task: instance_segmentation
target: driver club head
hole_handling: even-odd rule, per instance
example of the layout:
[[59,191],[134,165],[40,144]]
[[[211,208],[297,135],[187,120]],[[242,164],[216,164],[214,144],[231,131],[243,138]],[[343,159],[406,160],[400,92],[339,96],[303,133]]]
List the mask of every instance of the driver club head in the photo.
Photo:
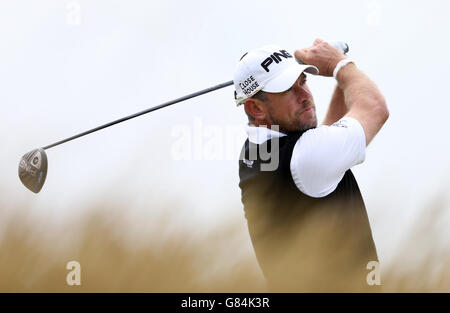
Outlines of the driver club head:
[[25,154],[21,159],[19,165],[18,171],[19,177],[23,184],[30,190],[35,193],[39,192],[43,186],[46,178],[47,173],[48,165],[47,157],[44,149],[40,148],[31,151]]

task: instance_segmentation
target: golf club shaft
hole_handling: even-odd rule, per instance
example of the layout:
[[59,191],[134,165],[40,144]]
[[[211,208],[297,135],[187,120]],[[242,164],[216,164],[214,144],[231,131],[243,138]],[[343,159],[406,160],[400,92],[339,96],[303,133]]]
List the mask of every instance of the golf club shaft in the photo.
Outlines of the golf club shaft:
[[148,109],[136,113],[122,118],[108,123],[89,130],[73,136],[43,147],[41,148],[45,150],[59,145],[75,139],[89,134],[97,131],[131,119],[145,114],[168,106],[173,104],[187,100],[213,91],[224,88],[233,84],[233,81],[229,81],[203,90],[202,90],[164,103]]
[[[167,102],[159,105],[131,115],[122,118],[108,123],[97,127],[73,136],[43,147],[41,148],[45,150],[59,145],[83,136],[128,120],[145,114],[168,106],[173,104],[187,100],[213,91],[232,85],[234,81],[229,81],[197,92],[196,92]],[[343,42],[332,42],[331,44],[342,51],[345,55],[349,49],[347,44]],[[299,60],[297,59],[297,62],[304,64]]]

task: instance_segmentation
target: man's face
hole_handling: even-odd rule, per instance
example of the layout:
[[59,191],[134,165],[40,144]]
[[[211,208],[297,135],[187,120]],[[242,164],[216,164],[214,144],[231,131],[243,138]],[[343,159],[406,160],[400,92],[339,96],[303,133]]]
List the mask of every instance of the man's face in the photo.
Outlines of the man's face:
[[317,126],[316,110],[312,95],[306,83],[306,75],[302,73],[295,83],[287,91],[280,93],[266,93],[269,101],[266,103],[271,125],[279,125],[281,132],[299,131],[314,128]]

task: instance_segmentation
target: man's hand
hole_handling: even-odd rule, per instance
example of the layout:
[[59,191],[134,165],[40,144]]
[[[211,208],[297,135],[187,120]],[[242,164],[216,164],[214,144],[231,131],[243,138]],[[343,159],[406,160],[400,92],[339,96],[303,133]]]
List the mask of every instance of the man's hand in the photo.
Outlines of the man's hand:
[[319,75],[329,77],[333,76],[333,72],[338,62],[346,58],[346,56],[338,49],[334,47],[328,43],[320,39],[316,39],[314,42],[312,47],[296,50],[294,54],[296,58],[307,64],[316,66],[319,70]]

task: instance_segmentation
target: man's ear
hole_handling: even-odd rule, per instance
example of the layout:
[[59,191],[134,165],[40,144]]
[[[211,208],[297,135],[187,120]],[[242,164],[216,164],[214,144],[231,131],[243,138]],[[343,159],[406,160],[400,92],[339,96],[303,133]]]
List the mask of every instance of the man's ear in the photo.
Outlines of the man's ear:
[[244,106],[245,111],[250,115],[256,120],[258,120],[262,121],[266,120],[266,109],[265,105],[261,100],[252,98],[250,98],[245,101]]

